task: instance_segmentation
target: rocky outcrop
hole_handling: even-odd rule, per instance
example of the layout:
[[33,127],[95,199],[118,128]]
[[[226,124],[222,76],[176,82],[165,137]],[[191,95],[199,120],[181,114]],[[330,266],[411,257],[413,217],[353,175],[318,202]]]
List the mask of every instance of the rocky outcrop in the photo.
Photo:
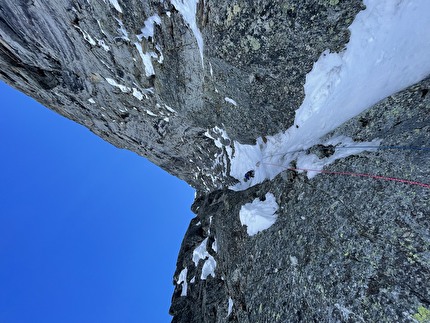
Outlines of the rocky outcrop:
[[[430,190],[426,187],[376,178],[322,174],[310,180],[302,173],[287,169],[272,179],[238,193],[227,188],[237,180],[229,176],[230,159],[220,158],[231,143],[254,144],[257,137],[266,138],[294,126],[294,112],[303,102],[306,77],[323,51],[340,52],[350,40],[348,27],[364,6],[361,1],[306,0],[302,1],[197,1],[195,18],[185,15],[183,1],[107,1],[103,0],[51,1],[4,0],[0,5],[0,78],[55,111],[83,125],[112,144],[138,153],[196,188],[197,197],[192,210],[198,215],[191,223],[181,248],[174,280],[176,286],[171,309],[174,322],[265,322],[416,321],[430,309],[429,198]],[[379,103],[334,131],[334,135],[347,135],[357,142],[380,138],[384,147],[424,147],[429,141],[429,80],[427,79]],[[388,148],[365,152],[339,160],[327,167],[327,171],[378,174],[428,183],[429,153],[418,149]],[[268,229],[250,238],[239,220],[239,211],[244,204],[263,197],[272,192],[279,206],[277,222]],[[214,274],[200,279],[205,261],[193,261],[193,253],[204,240],[207,254],[217,262]],[[316,146],[309,152],[329,154],[331,149]],[[230,138],[223,137],[216,127],[222,127]]]
[[[428,309],[430,305],[430,233],[430,192],[428,188],[389,181],[366,178],[320,174],[310,181],[305,175],[287,170],[273,179],[242,192],[219,191],[197,198],[192,209],[198,215],[191,223],[182,245],[175,278],[183,268],[188,268],[188,282],[195,277],[195,283],[188,283],[187,297],[181,296],[182,284],[176,286],[171,311],[175,322],[411,322],[418,317],[420,308]],[[388,98],[335,131],[340,134],[351,136],[358,141],[378,137],[383,138],[384,145],[419,147],[430,141],[430,98],[428,94],[429,79],[398,94]],[[358,173],[387,174],[401,178],[407,177],[428,182],[429,157],[421,150],[388,149],[363,153],[338,162],[328,167],[329,171],[353,171]],[[245,204],[264,197],[267,192],[273,193],[279,206],[277,222],[268,229],[254,236],[249,236],[239,220],[240,209]],[[192,260],[192,252],[207,236],[209,247],[216,238],[217,253],[207,247],[217,262],[215,278],[200,279],[203,261],[196,267]],[[232,314],[228,315],[228,298],[233,300]]]

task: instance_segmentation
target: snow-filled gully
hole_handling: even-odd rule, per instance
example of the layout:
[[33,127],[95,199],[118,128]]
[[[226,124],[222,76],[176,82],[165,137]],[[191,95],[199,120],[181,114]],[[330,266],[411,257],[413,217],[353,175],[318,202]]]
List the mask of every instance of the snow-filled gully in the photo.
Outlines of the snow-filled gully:
[[[245,145],[235,141],[231,144],[235,147],[225,147],[230,163],[230,175],[240,182],[229,189],[244,190],[267,179],[271,179],[284,170],[290,167],[292,160],[297,162],[296,170],[308,169],[307,175],[310,179],[322,171],[323,167],[339,159],[365,151],[380,144],[381,140],[376,138],[370,142],[355,143],[351,138],[341,136],[322,141],[322,137],[383,99],[422,80],[430,74],[430,61],[428,57],[430,53],[430,20],[427,15],[430,10],[430,2],[426,0],[365,0],[366,9],[358,14],[349,28],[351,36],[344,52],[331,54],[327,49],[320,57],[306,77],[305,89],[305,98],[302,104],[296,111],[294,125],[285,131],[265,138],[257,138],[255,145]],[[321,159],[313,154],[306,154],[307,149],[318,144],[336,146],[333,155],[328,158]],[[216,127],[211,131],[228,140],[228,135],[223,129]],[[253,170],[253,177],[245,178],[245,173]],[[221,146],[221,141],[214,139],[217,146]],[[218,155],[218,159],[225,158]],[[209,137],[216,138],[208,133]]]

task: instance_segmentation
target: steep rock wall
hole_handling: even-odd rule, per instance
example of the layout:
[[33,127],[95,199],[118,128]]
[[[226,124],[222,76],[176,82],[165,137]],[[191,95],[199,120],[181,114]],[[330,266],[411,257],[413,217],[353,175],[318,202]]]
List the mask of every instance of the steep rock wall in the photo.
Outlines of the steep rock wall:
[[[228,175],[229,160],[213,160],[226,148],[208,137],[214,137],[225,145],[234,140],[243,144],[254,144],[257,137],[277,134],[294,124],[294,112],[303,101],[306,75],[324,50],[342,51],[349,40],[348,27],[364,5],[359,1],[308,0],[304,1],[198,1],[194,20],[203,40],[202,59],[195,32],[173,1],[108,1],[102,0],[50,1],[4,0],[0,5],[0,78],[64,116],[82,124],[112,144],[138,153],[196,188],[198,193],[192,210],[198,215],[191,223],[181,248],[174,280],[176,286],[171,309],[174,322],[265,322],[412,321],[430,307],[429,188],[384,180],[320,174],[310,181],[304,174],[286,170],[273,179],[241,192],[226,189],[234,180]],[[429,143],[429,80],[424,81],[386,99],[334,131],[358,142],[380,138],[385,146],[422,147]],[[337,161],[327,170],[377,174],[428,182],[429,159],[425,151],[406,149],[386,149],[366,152]],[[239,211],[244,204],[263,197],[269,192],[274,195],[279,206],[277,222],[268,229],[250,238],[239,220]],[[193,251],[207,238],[208,253],[217,263],[213,276],[200,279],[205,261],[193,262]],[[231,139],[219,138],[214,126],[225,129]]]

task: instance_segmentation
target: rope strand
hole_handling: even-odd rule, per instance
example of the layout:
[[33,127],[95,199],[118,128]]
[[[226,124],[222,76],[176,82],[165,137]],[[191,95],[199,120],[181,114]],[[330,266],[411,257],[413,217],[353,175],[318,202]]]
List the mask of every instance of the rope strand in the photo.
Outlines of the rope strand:
[[430,184],[423,183],[421,182],[404,179],[393,177],[389,177],[380,175],[376,175],[364,173],[360,173],[337,171],[316,170],[312,169],[286,167],[281,165],[272,164],[268,164],[264,163],[265,164],[271,166],[281,167],[287,170],[296,171],[305,171],[309,172],[310,171],[316,172],[324,174],[337,175],[351,176],[358,177],[364,177],[381,180],[391,181],[398,182],[411,185],[414,185],[430,189]]

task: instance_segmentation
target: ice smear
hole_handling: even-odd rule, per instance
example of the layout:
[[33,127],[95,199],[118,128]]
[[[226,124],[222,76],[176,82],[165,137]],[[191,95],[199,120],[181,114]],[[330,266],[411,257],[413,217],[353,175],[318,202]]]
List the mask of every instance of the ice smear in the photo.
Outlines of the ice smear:
[[117,0],[109,0],[109,1],[111,4],[118,12],[123,13],[123,12]]
[[[262,139],[258,137],[256,145],[244,145],[234,141],[234,155],[231,160],[231,168],[230,175],[242,182],[230,188],[237,190],[242,190],[268,179],[272,179],[280,172],[289,167],[291,161],[298,159],[300,165],[320,168],[337,159],[365,150],[364,148],[356,150],[344,149],[340,152],[336,151],[333,157],[321,161],[305,155],[303,151],[321,142],[321,138],[348,120],[356,116],[379,101],[423,79],[430,74],[430,61],[428,57],[430,50],[430,20],[427,15],[430,10],[430,0],[405,0],[401,1],[381,0],[365,0],[366,9],[358,14],[350,27],[351,34],[350,41],[342,53],[330,53],[326,50],[314,65],[312,71],[306,76],[305,98],[302,104],[296,112],[294,125],[282,133]],[[243,176],[249,170],[255,170],[255,176],[245,183]],[[379,144],[375,141],[361,145]]]
[[187,296],[187,286],[188,288],[187,279],[187,267],[180,272],[177,283],[178,285],[182,283],[182,289],[180,297],[181,296]]
[[274,224],[278,216],[275,214],[279,207],[273,194],[271,193],[266,193],[264,202],[257,198],[251,203],[247,203],[241,207],[239,214],[241,224],[247,226],[247,232],[249,236],[253,236],[259,232],[267,229]]
[[202,67],[204,62],[203,53],[203,38],[201,33],[197,25],[196,18],[197,5],[200,0],[171,0],[171,2],[175,7],[181,14],[189,26],[193,33],[196,39],[200,54],[201,57]]

